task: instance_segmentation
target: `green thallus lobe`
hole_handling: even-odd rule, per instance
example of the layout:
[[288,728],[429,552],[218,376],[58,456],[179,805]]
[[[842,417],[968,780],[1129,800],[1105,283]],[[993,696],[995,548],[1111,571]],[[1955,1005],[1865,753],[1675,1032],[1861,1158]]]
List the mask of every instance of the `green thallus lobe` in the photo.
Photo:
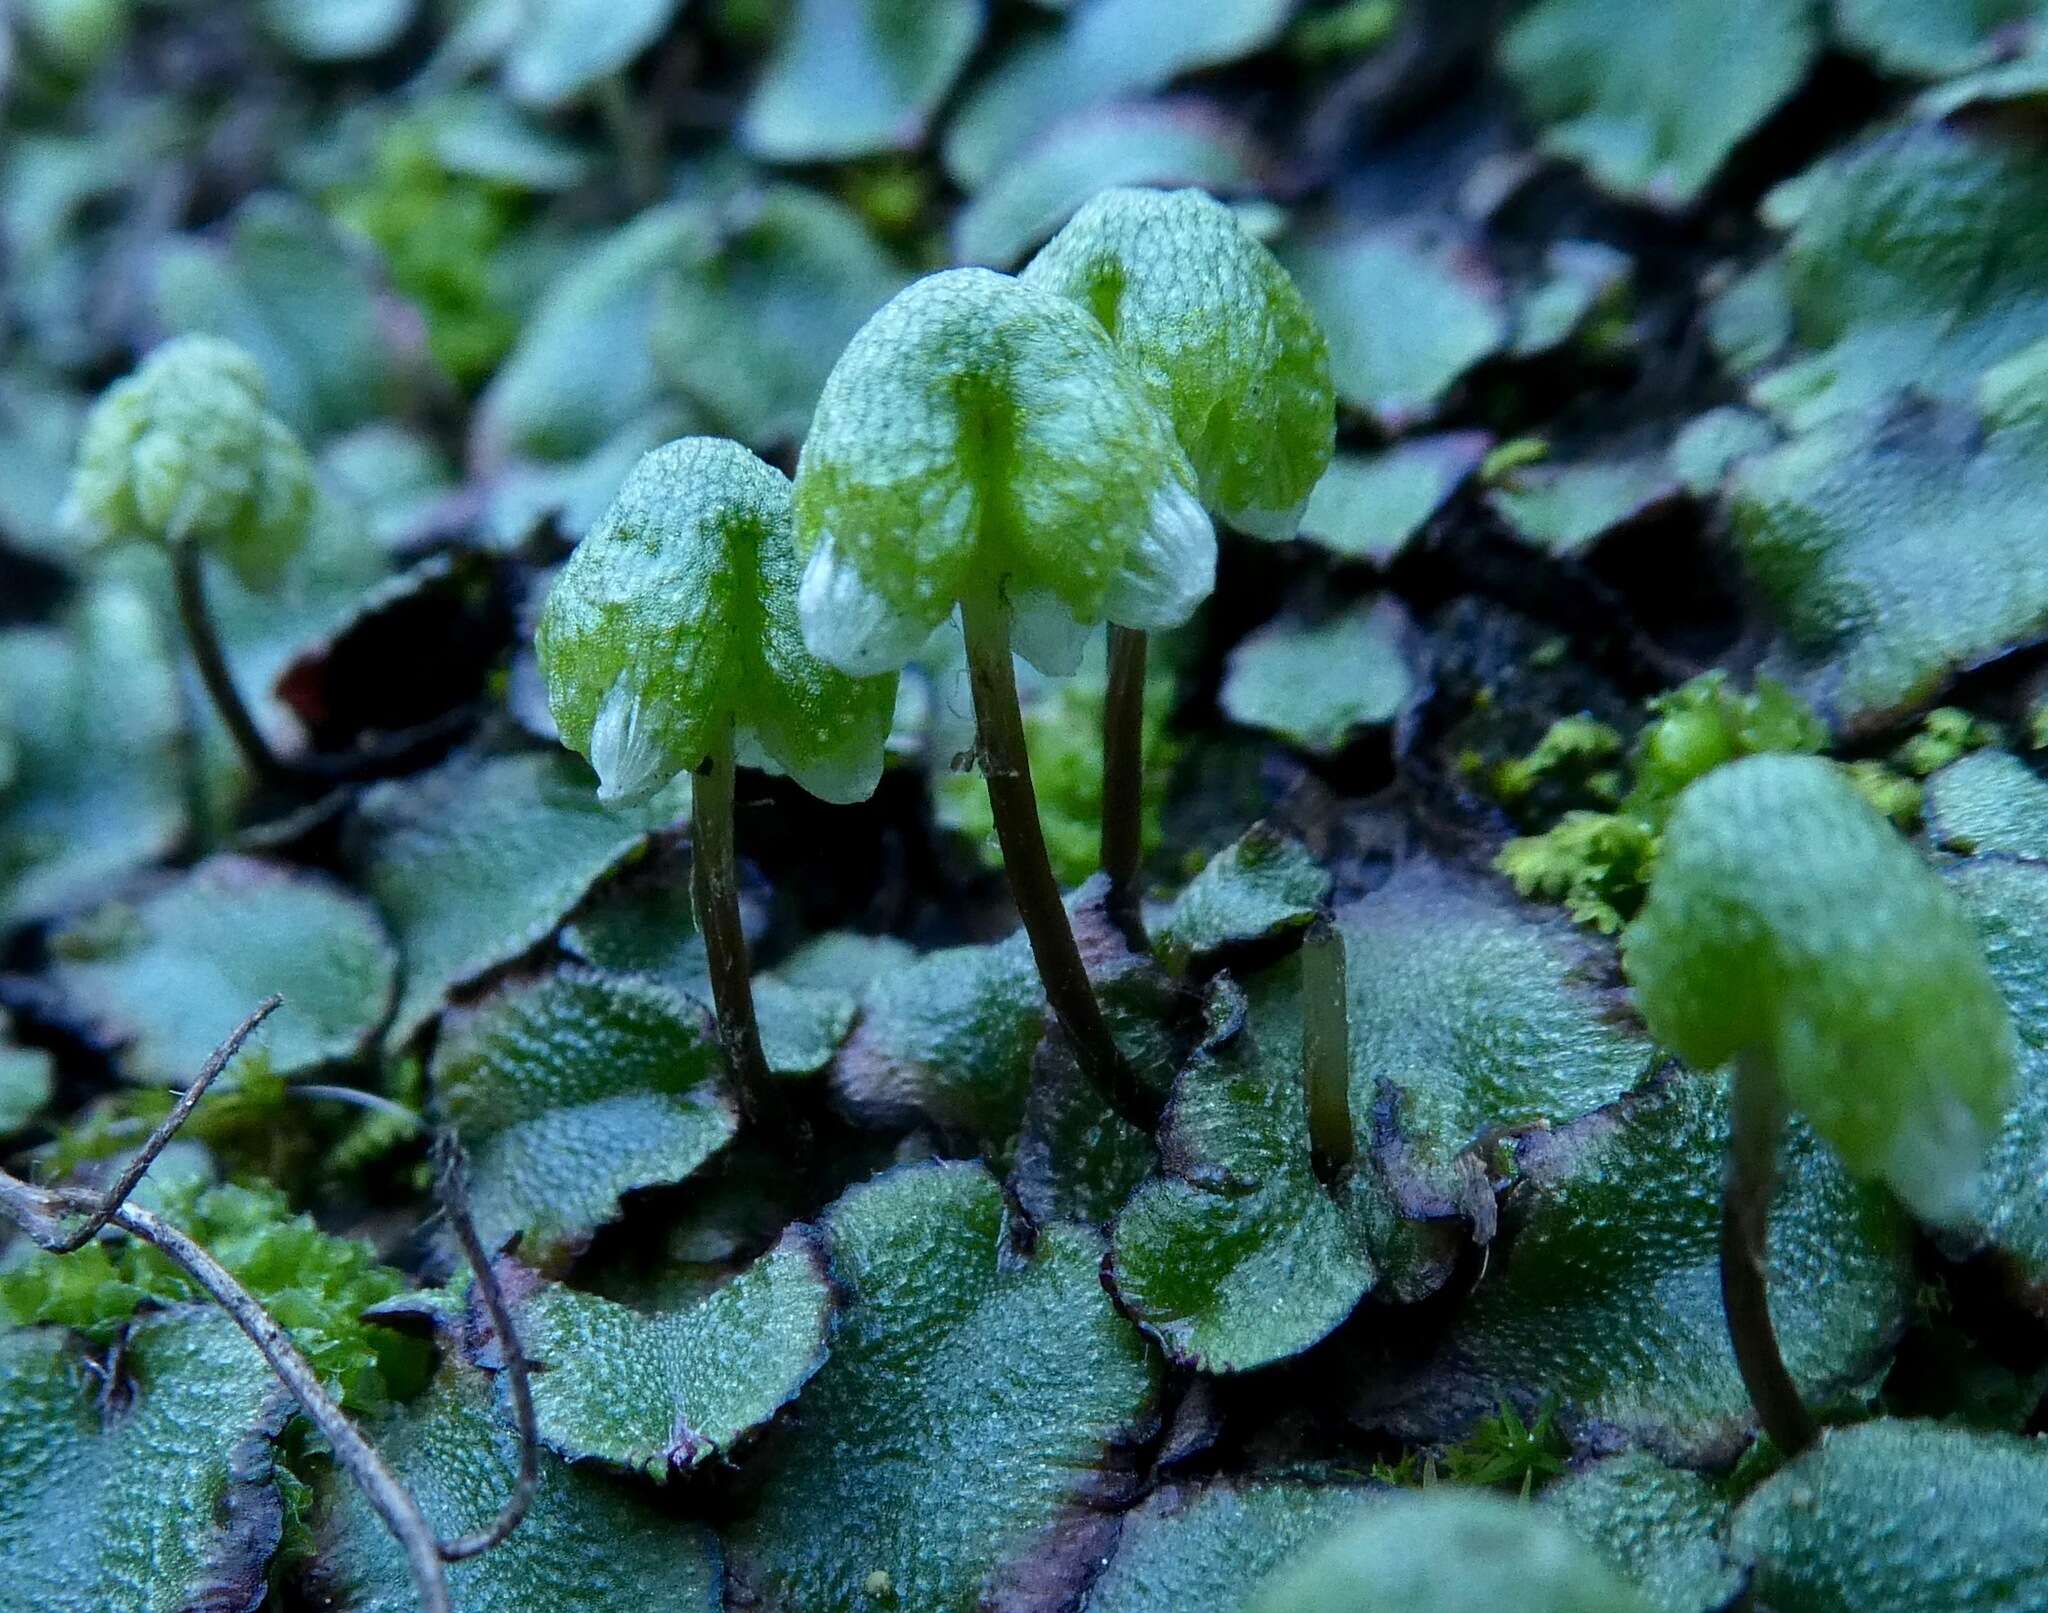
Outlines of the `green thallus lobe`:
[[1796,1107],[1855,1173],[1884,1179],[1919,1216],[1936,1223],[1954,1222],[1973,1204],[1979,1163],[2001,1120],[2016,1060],[2013,1029],[1971,925],[1955,897],[1837,767],[1817,757],[1765,755],[1727,763],[1684,790],[1671,814],[1644,909],[1623,939],[1624,964],[1652,1034],[1694,1068],[1736,1067],[1732,1167],[1725,1210],[1723,1284],[1739,1361],[1773,1439],[1795,1449],[1812,1431],[1780,1359],[1762,1293],[1762,1247],[1782,1108]]
[[1469,1613],[1512,1608],[1518,1613],[1649,1613],[1648,1604],[1609,1569],[1599,1556],[1540,1508],[1467,1489],[1439,1488],[1392,1498],[1307,1548],[1274,1573],[1245,1605],[1244,1613]]

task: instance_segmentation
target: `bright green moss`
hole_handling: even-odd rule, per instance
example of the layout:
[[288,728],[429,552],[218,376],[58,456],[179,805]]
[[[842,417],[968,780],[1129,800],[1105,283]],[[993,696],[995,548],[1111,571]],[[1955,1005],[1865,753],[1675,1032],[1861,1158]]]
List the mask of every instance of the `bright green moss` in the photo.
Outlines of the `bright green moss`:
[[[1635,913],[1654,862],[1663,824],[1676,797],[1689,783],[1728,761],[1760,753],[1813,753],[1825,748],[1828,733],[1804,702],[1770,679],[1760,679],[1751,694],[1732,689],[1724,671],[1710,671],[1649,702],[1650,717],[1629,754],[1631,781],[1614,812],[1572,810],[1544,832],[1510,841],[1495,863],[1523,895],[1561,902],[1576,921],[1613,934]],[[1595,766],[1611,754],[1607,726],[1578,715],[1558,720],[1526,757],[1496,765],[1491,780],[1500,799],[1512,806],[1539,787],[1573,774],[1590,800],[1621,793],[1612,770]],[[1872,780],[1873,794],[1890,781]]]
[[1402,19],[1401,0],[1349,0],[1330,10],[1312,13],[1300,19],[1287,36],[1290,51],[1303,61],[1318,62],[1370,55],[1393,37]]
[[1533,1418],[1526,1419],[1505,1399],[1495,1414],[1480,1419],[1467,1437],[1444,1453],[1445,1472],[1453,1482],[1480,1488],[1497,1488],[1520,1492],[1563,1475],[1570,1445],[1557,1425],[1554,1406],[1542,1405]]
[[2004,743],[2001,729],[1958,707],[1939,707],[1925,715],[1919,730],[1896,749],[1892,761],[1915,778],[1927,778],[1973,751]]
[[503,293],[497,258],[520,213],[518,195],[509,187],[449,172],[438,160],[428,131],[415,122],[400,120],[378,142],[371,174],[336,199],[338,219],[368,237],[384,254],[394,286],[418,306],[426,324],[428,346],[436,361],[461,385],[472,385],[488,376],[518,338],[519,320]]
[[1652,1033],[1687,1062],[1706,1070],[1745,1057],[1774,1071],[1787,1096],[1856,1173],[1884,1178],[1922,1217],[1944,1222],[1965,1208],[1983,1150],[1998,1128],[2015,1067],[2013,1032],[1975,935],[1955,897],[1836,768],[1816,758],[1754,757],[1717,769],[1681,795],[1668,825],[1643,911],[1624,939],[1624,962]]
[[1115,188],[1097,193],[1033,260],[1020,278],[1079,304],[1096,317],[1169,417],[1195,471],[1203,503],[1237,528],[1267,538],[1292,538],[1310,494],[1329,465],[1334,444],[1335,410],[1327,342],[1304,298],[1271,252],[1244,230],[1232,211],[1201,191]]
[[1143,630],[1180,625],[1207,594],[1213,582],[1215,535],[1194,496],[1195,477],[1167,419],[1092,318],[1061,297],[988,270],[961,269],[925,277],[895,297],[856,334],[826,383],[800,462],[795,491],[795,539],[807,561],[799,606],[806,640],[818,657],[856,676],[902,667],[963,596],[1005,604],[1016,649],[1043,670],[1066,673],[1076,666],[1087,626],[1105,619]]
[[[424,1365],[413,1341],[362,1320],[363,1311],[406,1290],[404,1277],[379,1263],[368,1244],[323,1233],[307,1215],[292,1215],[283,1194],[270,1187],[180,1185],[168,1191],[160,1211],[214,1254],[287,1330],[322,1378],[351,1408],[376,1408]],[[28,1253],[0,1273],[0,1316],[17,1326],[51,1324],[72,1328],[102,1343],[111,1340],[144,1305],[170,1305],[205,1298],[183,1271],[154,1249],[133,1239],[108,1237],[67,1255]]]
[[535,638],[551,708],[565,743],[586,756],[599,775],[601,800],[622,805],[644,801],[680,774],[697,768],[736,728],[740,760],[769,760],[823,799],[847,803],[870,795],[879,777],[896,694],[894,676],[855,680],[821,662],[806,649],[797,621],[797,565],[790,534],[790,484],[784,476],[733,442],[690,437],[644,455],[598,525],[580,544],[551,591]]
[[1845,775],[1869,804],[1903,831],[1912,832],[1921,823],[1926,793],[1916,778],[1902,774],[1885,762],[1871,758],[1841,764]]
[[1625,778],[1617,766],[1627,744],[1622,734],[1611,725],[1579,713],[1554,722],[1535,747],[1524,756],[1497,762],[1486,777],[1494,796],[1508,806],[1518,806],[1545,787],[1561,786],[1603,803],[1617,802],[1625,790]]
[[293,431],[268,408],[266,382],[254,360],[238,346],[211,337],[187,335],[155,350],[132,375],[111,385],[86,420],[70,492],[70,509],[87,534],[101,541],[179,542],[189,538],[219,555],[253,588],[271,581],[307,536],[315,494],[310,462]]
[[1561,903],[1574,920],[1610,935],[1619,930],[1636,909],[1656,851],[1657,835],[1646,824],[1625,814],[1572,811],[1544,833],[1510,840],[1495,862],[1522,895]]
[[31,54],[67,73],[83,77],[92,72],[124,43],[133,25],[134,0],[28,0],[15,10],[16,21]]
[[1640,818],[1660,821],[1682,790],[1712,769],[1740,757],[1768,753],[1810,754],[1824,750],[1829,736],[1823,724],[1797,696],[1770,678],[1759,679],[1754,690],[1746,694],[1730,687],[1726,673],[1716,670],[1695,678],[1649,703],[1655,719],[1641,732],[1634,753],[1635,781],[1623,809]]

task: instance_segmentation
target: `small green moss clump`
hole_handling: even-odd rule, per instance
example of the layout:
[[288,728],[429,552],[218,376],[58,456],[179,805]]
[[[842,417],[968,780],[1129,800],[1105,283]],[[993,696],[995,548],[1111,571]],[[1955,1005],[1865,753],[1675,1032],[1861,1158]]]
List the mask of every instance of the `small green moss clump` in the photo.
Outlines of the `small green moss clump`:
[[1526,1491],[1561,1475],[1571,1447],[1556,1422],[1554,1406],[1541,1406],[1533,1419],[1525,1419],[1512,1404],[1503,1403],[1496,1414],[1481,1419],[1465,1439],[1445,1452],[1444,1469],[1451,1482],[1477,1487]]
[[1671,804],[1688,785],[1719,765],[1750,755],[1769,753],[1811,754],[1826,748],[1827,730],[1807,706],[1781,684],[1762,678],[1752,693],[1732,688],[1725,673],[1716,669],[1649,702],[1650,718],[1629,753],[1626,791],[1613,762],[1622,746],[1615,730],[1582,715],[1560,719],[1526,757],[1496,765],[1490,779],[1498,796],[1512,807],[1562,778],[1572,779],[1594,800],[1619,798],[1611,811],[1572,809],[1547,830],[1510,841],[1495,863],[1523,895],[1562,903],[1575,921],[1607,933],[1617,933],[1639,907]]
[[[369,1244],[324,1233],[306,1214],[293,1215],[283,1194],[272,1188],[182,1183],[167,1192],[160,1212],[209,1250],[287,1330],[326,1384],[352,1409],[373,1410],[413,1387],[425,1365],[424,1347],[389,1329],[362,1320],[364,1311],[407,1290],[403,1275],[380,1264]],[[0,1316],[14,1325],[53,1325],[71,1328],[101,1343],[110,1342],[140,1309],[205,1299],[187,1275],[157,1250],[136,1240],[105,1236],[73,1253],[60,1255],[25,1250],[0,1273]]]
[[29,0],[13,8],[14,20],[32,65],[47,67],[66,77],[84,78],[93,72],[124,44],[134,25],[135,0]]
[[110,386],[87,418],[70,491],[71,516],[93,539],[170,545],[189,539],[224,559],[252,587],[261,588],[277,575],[308,534],[315,492],[310,461],[293,431],[268,408],[265,378],[253,359],[237,346],[211,337],[187,335],[158,347],[133,374]]
[[2001,1121],[2015,1066],[2013,1030],[1972,925],[1953,893],[1835,766],[1815,757],[1758,756],[1720,767],[1682,794],[1666,828],[1646,903],[1623,941],[1624,963],[1646,1021],[1658,1040],[1697,1069],[1713,1069],[1744,1058],[1772,1073],[1787,1098],[1857,1173],[1882,1178],[1917,1212],[1932,1222],[1952,1221],[1969,1207],[1976,1170]]
[[1613,726],[1582,713],[1558,719],[1527,754],[1495,763],[1485,776],[1492,795],[1512,810],[1557,794],[1606,806],[1617,805],[1628,789],[1627,777],[1620,764],[1627,747],[1626,737]]
[[1609,935],[1618,932],[1639,905],[1656,853],[1658,834],[1650,825],[1621,812],[1570,811],[1545,833],[1510,840],[1496,859],[1496,867],[1510,878],[1521,895],[1560,903],[1574,921]]
[[517,193],[508,187],[450,172],[437,157],[429,133],[412,120],[399,120],[378,141],[371,174],[335,197],[335,217],[373,241],[384,255],[394,286],[418,307],[425,323],[428,348],[436,361],[459,384],[470,387],[489,376],[519,336],[520,320],[503,289],[499,256],[522,211]]
[[1623,807],[1638,817],[1661,819],[1681,792],[1715,767],[1748,756],[1763,754],[1817,754],[1827,746],[1828,731],[1808,706],[1789,690],[1770,678],[1759,679],[1753,693],[1731,689],[1726,674],[1718,670],[1701,675],[1649,704],[1654,719],[1639,736],[1634,757],[1635,781]]
[[1397,32],[1403,11],[1400,0],[1345,0],[1331,9],[1311,13],[1298,20],[1288,35],[1289,50],[1300,60],[1317,63],[1369,55],[1388,42]]
[[1927,778],[1973,751],[2005,743],[2001,728],[1957,707],[1941,707],[1927,713],[1919,730],[1892,753],[1892,762],[1901,770],[1915,778]]

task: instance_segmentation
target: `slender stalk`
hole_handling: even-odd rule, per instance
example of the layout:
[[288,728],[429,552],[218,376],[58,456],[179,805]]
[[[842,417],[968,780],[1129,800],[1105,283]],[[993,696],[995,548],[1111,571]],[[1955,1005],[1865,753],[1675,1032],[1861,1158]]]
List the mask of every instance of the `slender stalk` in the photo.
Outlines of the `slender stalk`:
[[1725,1314],[1738,1366],[1765,1431],[1786,1456],[1795,1455],[1814,1441],[1818,1429],[1784,1363],[1769,1311],[1765,1260],[1770,1202],[1776,1186],[1784,1101],[1774,1072],[1762,1059],[1747,1055],[1737,1061],[1733,1080],[1731,1137],[1720,1250],[1721,1287]]
[[392,735],[354,754],[310,755],[287,759],[273,751],[241,696],[216,631],[206,593],[203,554],[193,539],[183,538],[170,544],[177,608],[181,627],[211,702],[251,771],[267,786],[311,791],[407,768],[475,721],[473,712],[455,711]]
[[731,725],[726,724],[715,747],[692,778],[692,890],[697,922],[705,943],[714,1005],[721,1039],[744,1102],[757,1120],[781,1110],[763,1051],[751,989],[749,956],[740,914],[734,831],[735,771]]
[[1343,937],[1326,918],[1318,918],[1310,927],[1301,950],[1301,986],[1303,1021],[1303,1062],[1312,1168],[1326,1186],[1334,1185],[1355,1160],[1356,1144],[1349,1092],[1350,1080],[1347,967]]
[[430,752],[449,743],[478,719],[474,709],[457,709],[382,738],[353,752],[303,755],[286,764],[294,776],[311,786],[359,782],[385,774],[407,771],[423,762]]
[[962,616],[981,764],[1008,881],[1051,1008],[1074,1048],[1079,1065],[1115,1111],[1134,1124],[1150,1129],[1159,1107],[1118,1050],[1084,967],[1049,859],[1040,822],[1014,677],[1007,607],[992,597],[963,601]]
[[287,1090],[296,1098],[334,1102],[351,1106],[401,1122],[411,1131],[425,1130],[425,1120],[412,1109],[382,1094],[362,1089],[339,1085],[294,1082]]
[[1135,950],[1149,950],[1143,917],[1140,882],[1143,816],[1143,722],[1149,636],[1144,631],[1111,625],[1108,631],[1108,664],[1103,726],[1103,784],[1100,862],[1108,880],[1107,913]]
[[60,1254],[76,1251],[94,1238],[111,1220],[220,1074],[227,1068],[256,1029],[283,1003],[275,993],[265,999],[217,1047],[166,1118],[154,1130],[109,1187],[88,1208],[83,1221],[65,1229],[53,1241],[35,1240],[47,1251]]
[[618,153],[629,197],[637,205],[646,206],[659,199],[662,186],[661,153],[641,109],[636,104],[624,70],[606,75],[592,87],[600,117]]
[[221,646],[206,595],[202,552],[193,538],[183,537],[169,544],[178,612],[183,632],[209,697],[235,745],[254,774],[266,785],[278,786],[292,783],[293,772],[273,751],[242,698]]

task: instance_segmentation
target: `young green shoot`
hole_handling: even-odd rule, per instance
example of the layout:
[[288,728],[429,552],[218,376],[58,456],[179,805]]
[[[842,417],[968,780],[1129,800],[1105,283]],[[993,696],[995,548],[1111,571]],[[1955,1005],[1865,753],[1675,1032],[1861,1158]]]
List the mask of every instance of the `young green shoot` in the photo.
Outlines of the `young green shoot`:
[[1303,1023],[1303,1065],[1312,1166],[1320,1182],[1333,1187],[1355,1159],[1356,1145],[1349,1091],[1350,1073],[1347,968],[1343,934],[1326,918],[1319,918],[1310,925],[1302,943],[1300,968]]
[[[1328,467],[1334,447],[1335,405],[1326,340],[1306,302],[1283,267],[1225,206],[1200,191],[1115,188],[1096,194],[1022,272],[1024,282],[1068,298],[1096,318],[1169,420],[1193,470],[1203,506],[1230,525],[1257,537],[1291,539],[1310,494]],[[1110,630],[1109,697],[1105,711],[1102,864],[1110,883],[1109,911],[1136,945],[1143,939],[1140,861],[1142,703],[1148,645],[1143,627],[1123,625]]]
[[1722,1290],[1735,1355],[1766,1432],[1789,1455],[1812,1441],[1815,1426],[1782,1359],[1769,1315],[1763,1261],[1784,1111],[1799,1111],[1855,1174],[1883,1179],[1917,1215],[1935,1224],[1954,1222],[1972,1205],[1981,1156],[2000,1125],[2015,1066],[2014,1033],[1970,922],[1952,893],[1833,763],[1811,756],[1761,755],[1721,765],[1687,788],[1672,811],[1644,907],[1622,941],[1625,967],[1652,1034],[1686,1062],[1701,1070],[1733,1065],[1731,1140],[1722,1235]]
[[757,1114],[777,1107],[755,1016],[747,948],[740,918],[734,827],[736,765],[772,765],[827,802],[865,800],[879,780],[895,699],[895,675],[851,677],[818,660],[805,647],[797,616],[798,565],[791,534],[791,484],[782,474],[732,441],[690,437],[644,454],[597,525],[578,545],[549,595],[535,638],[551,709],[565,743],[586,757],[597,774],[599,800],[618,807],[642,802],[685,772],[693,794],[693,897],[706,948],[720,1035],[744,1097]]
[[1157,1107],[1118,1051],[1084,968],[1044,846],[1016,694],[1012,649],[1052,675],[1071,674],[1095,622],[1151,630],[1184,623],[1213,585],[1215,534],[1195,495],[1196,479],[1166,417],[1097,323],[1071,301],[998,273],[970,268],[928,276],[897,295],[854,338],[827,381],[800,462],[795,493],[796,538],[807,559],[798,606],[807,643],[822,660],[856,676],[901,668],[956,606],[963,622],[981,765],[1007,875],[1052,1009],[1092,1081],[1127,1118],[1148,1117]]
[[154,543],[169,553],[180,624],[209,697],[250,770],[267,785],[290,782],[295,771],[270,746],[235,684],[205,595],[204,560],[209,553],[226,563],[254,590],[270,585],[306,538],[313,514],[314,486],[310,460],[294,432],[267,407],[267,385],[253,358],[230,342],[188,335],[159,346],[131,375],[111,385],[92,410],[83,432],[68,500],[72,519],[97,541]]

